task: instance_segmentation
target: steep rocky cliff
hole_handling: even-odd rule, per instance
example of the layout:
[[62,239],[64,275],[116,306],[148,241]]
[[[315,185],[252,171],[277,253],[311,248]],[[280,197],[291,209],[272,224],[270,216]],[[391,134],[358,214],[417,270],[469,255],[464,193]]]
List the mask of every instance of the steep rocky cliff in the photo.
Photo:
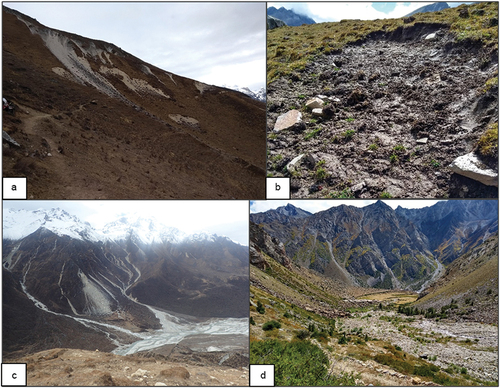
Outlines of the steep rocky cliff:
[[[360,285],[384,288],[407,288],[418,291],[442,271],[443,266],[475,247],[498,230],[498,201],[453,201],[441,202],[431,207],[420,209],[398,209],[394,210],[381,200],[371,205],[361,208],[344,205],[333,207],[327,210],[301,217],[284,215],[284,207],[262,213],[251,214],[250,219],[261,226],[266,232],[284,244],[287,254],[294,263],[312,269],[329,277],[335,277],[342,273],[344,277],[353,276]],[[302,214],[299,208],[293,214]],[[289,204],[286,208],[294,207]]]

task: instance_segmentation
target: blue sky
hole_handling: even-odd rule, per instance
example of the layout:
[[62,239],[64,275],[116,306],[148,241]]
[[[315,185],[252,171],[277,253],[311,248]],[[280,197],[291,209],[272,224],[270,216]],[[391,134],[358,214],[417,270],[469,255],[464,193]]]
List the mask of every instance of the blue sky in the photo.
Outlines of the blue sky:
[[[312,18],[318,23],[339,21],[343,19],[353,19],[370,20],[388,18],[397,18],[402,17],[415,10],[423,6],[434,3],[431,2],[350,2],[313,2],[307,3],[279,2],[268,2],[268,7],[273,6],[277,8],[284,7],[287,9],[292,9],[297,13],[306,15]],[[447,2],[451,8],[463,3],[453,2]]]
[[217,3],[207,2],[91,2],[36,2],[4,2],[3,5],[17,10],[37,20],[45,26],[112,43],[137,57],[164,70],[209,84],[246,87],[257,90],[266,85],[266,18],[265,3],[221,2]]

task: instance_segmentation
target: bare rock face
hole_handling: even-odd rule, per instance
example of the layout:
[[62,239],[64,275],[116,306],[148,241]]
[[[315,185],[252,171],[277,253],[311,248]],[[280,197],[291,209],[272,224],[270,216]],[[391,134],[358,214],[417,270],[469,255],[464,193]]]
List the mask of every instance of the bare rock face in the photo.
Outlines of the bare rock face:
[[251,222],[250,225],[250,242],[251,264],[255,265],[261,269],[265,269],[267,267],[267,263],[262,254],[263,253],[269,256],[282,265],[291,270],[291,262],[287,254],[283,243],[276,238],[269,235],[261,228],[257,225]]
[[458,174],[462,175],[480,182],[486,185],[490,186],[494,186],[498,187],[498,172],[486,167],[478,158],[474,152],[461,156],[455,159],[449,166],[452,171]]

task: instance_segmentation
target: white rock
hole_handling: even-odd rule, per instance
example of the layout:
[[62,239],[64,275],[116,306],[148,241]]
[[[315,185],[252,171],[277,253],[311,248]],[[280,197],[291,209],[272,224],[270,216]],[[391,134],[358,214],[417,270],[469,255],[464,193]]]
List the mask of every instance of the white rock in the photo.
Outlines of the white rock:
[[322,116],[323,114],[323,110],[320,108],[316,108],[312,110],[312,114],[315,116]]
[[323,105],[323,100],[317,97],[314,97],[306,102],[306,107],[310,108],[308,109],[312,109],[321,108]]
[[417,139],[416,143],[419,144],[426,144],[428,142],[428,138],[426,136],[425,138]]
[[430,33],[432,34],[428,34],[425,38],[425,40],[434,40],[436,37],[436,33]]
[[274,127],[274,131],[279,131],[291,128],[302,123],[302,113],[297,110],[292,110],[288,112],[279,116],[276,122]]
[[162,382],[157,382],[153,385],[156,386],[166,386],[168,385]]
[[130,376],[132,377],[141,377],[145,375],[148,371],[147,370],[139,369]]
[[286,167],[287,171],[291,173],[292,172],[296,170],[296,166],[299,162],[305,155],[306,154],[301,154],[295,158],[290,162],[288,163]]
[[473,152],[468,154],[461,156],[455,159],[449,166],[452,171],[456,173],[478,181],[486,185],[498,187],[498,172],[490,169],[481,162]]

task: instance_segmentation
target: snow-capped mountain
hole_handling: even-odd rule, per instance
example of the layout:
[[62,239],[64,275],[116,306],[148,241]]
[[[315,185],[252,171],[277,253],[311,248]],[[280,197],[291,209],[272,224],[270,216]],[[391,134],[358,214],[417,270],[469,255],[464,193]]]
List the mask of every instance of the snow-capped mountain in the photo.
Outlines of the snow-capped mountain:
[[30,351],[54,346],[111,349],[136,341],[133,337],[150,338],[140,333],[146,330],[157,330],[164,326],[155,309],[205,318],[246,318],[248,314],[248,247],[237,244],[228,238],[205,232],[188,235],[155,218],[140,214],[123,214],[113,221],[98,229],[61,209],[15,210],[4,208],[2,265],[4,283],[3,314],[9,351],[21,351],[25,345]]
[[51,231],[60,236],[68,236],[80,240],[98,241],[103,239],[102,234],[96,230],[88,223],[82,221],[63,210],[58,208],[48,210],[42,209],[31,211],[21,209],[17,210],[6,208],[3,213],[3,239],[19,240],[33,233],[42,227]]
[[154,242],[158,243],[163,242],[179,243],[187,237],[185,233],[174,227],[168,226],[159,221],[153,217],[144,217],[138,214],[122,215],[119,219],[105,225],[101,232],[107,240],[117,241],[126,240],[129,236],[134,236],[142,242],[146,244],[150,244]]
[[115,220],[106,224],[100,229],[94,227],[87,222],[81,221],[78,217],[74,216],[59,208],[48,209],[39,209],[34,211],[24,210],[13,210],[8,208],[4,210],[3,223],[3,239],[19,240],[33,233],[42,227],[60,236],[67,236],[80,240],[86,240],[94,242],[103,241],[113,241],[117,242],[124,241],[130,238],[137,242],[148,245],[155,243],[169,243],[178,244],[184,241],[200,241],[205,240],[214,242],[219,236],[205,231],[192,234],[185,233],[174,227],[168,225],[152,216],[146,217],[138,213],[124,214]]
[[253,91],[247,87],[241,87],[237,85],[230,86],[224,85],[224,87],[225,87],[232,90],[238,91],[247,95],[254,99],[258,100],[259,101],[266,102],[266,89],[263,87],[257,91]]

